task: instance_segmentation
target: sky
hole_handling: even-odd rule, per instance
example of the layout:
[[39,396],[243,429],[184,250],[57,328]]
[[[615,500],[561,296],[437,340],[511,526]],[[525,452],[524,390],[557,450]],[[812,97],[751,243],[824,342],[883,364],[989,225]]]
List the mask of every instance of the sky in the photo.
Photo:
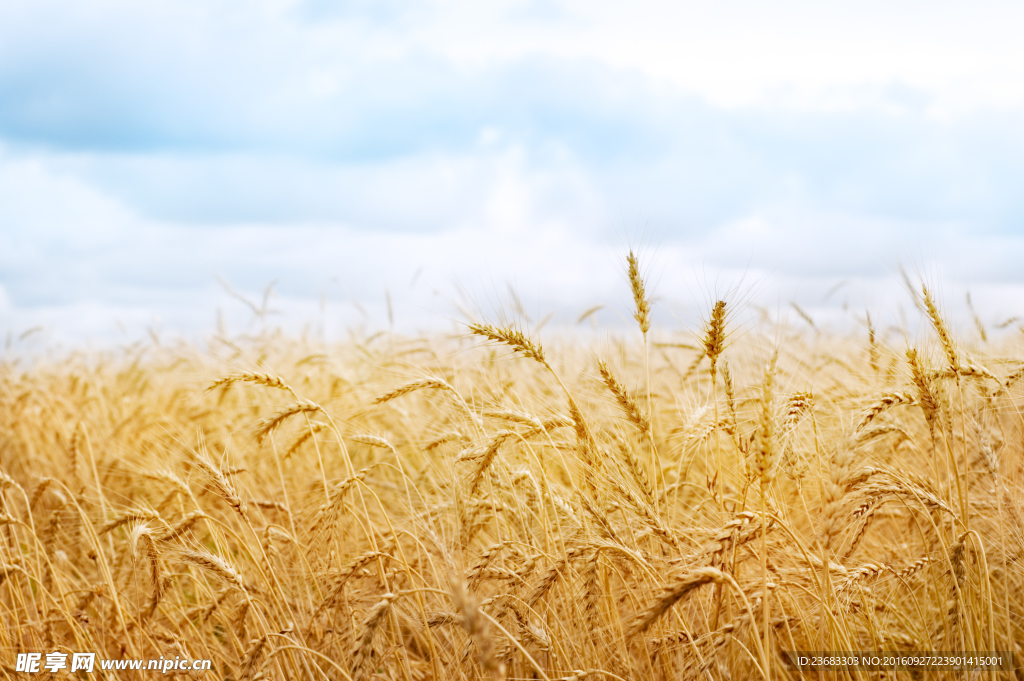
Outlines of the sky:
[[624,256],[638,249],[655,294],[661,328],[678,332],[720,295],[790,315],[795,301],[824,327],[856,324],[866,310],[883,323],[897,324],[909,305],[899,268],[932,284],[952,318],[967,319],[966,293],[987,325],[1024,313],[1024,45],[1024,4],[993,2],[753,2],[365,0],[150,0],[0,0],[0,325],[12,342],[120,342],[148,332],[196,337],[222,326],[243,333],[270,323],[338,336],[350,328],[449,329],[469,316],[498,316],[520,306],[525,322],[572,324],[585,309],[605,305],[591,320],[615,326],[630,319]]

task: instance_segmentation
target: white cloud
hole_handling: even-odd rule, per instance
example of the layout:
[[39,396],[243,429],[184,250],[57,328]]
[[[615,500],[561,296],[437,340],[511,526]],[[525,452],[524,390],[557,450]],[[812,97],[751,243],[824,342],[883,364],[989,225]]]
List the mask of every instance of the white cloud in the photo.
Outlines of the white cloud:
[[[448,317],[460,284],[485,308],[496,306],[512,281],[540,319],[545,309],[561,310],[566,319],[590,304],[622,302],[621,255],[636,234],[645,235],[655,257],[666,322],[702,301],[711,281],[753,281],[751,297],[763,302],[799,300],[824,318],[846,319],[863,304],[894,307],[901,294],[892,283],[899,262],[915,263],[974,290],[979,308],[1016,312],[1024,214],[1024,44],[1017,35],[1024,9],[1010,3],[821,3],[567,2],[544,1],[371,3],[362,1],[152,2],[38,0],[0,5],[0,264],[6,296],[0,316],[10,329],[45,323],[74,333],[107,334],[117,318],[136,331],[159,317],[165,329],[208,329],[218,306],[233,311],[232,324],[248,325],[247,313],[215,284],[217,274],[253,296],[275,277],[292,321],[359,322],[356,300],[381,324],[386,289],[411,325]],[[830,302],[814,297],[841,278],[851,282]]]

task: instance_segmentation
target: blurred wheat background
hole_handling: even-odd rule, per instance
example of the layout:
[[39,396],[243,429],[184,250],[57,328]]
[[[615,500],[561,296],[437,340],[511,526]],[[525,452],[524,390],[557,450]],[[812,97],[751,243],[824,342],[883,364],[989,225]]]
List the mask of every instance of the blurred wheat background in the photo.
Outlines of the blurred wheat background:
[[[456,337],[413,337],[384,333],[332,345],[276,333],[210,338],[208,345],[140,343],[118,350],[25,362],[8,358],[0,367],[0,468],[2,475],[0,665],[11,676],[16,651],[95,651],[102,657],[212,658],[211,679],[794,679],[783,650],[1012,651],[1020,658],[1024,609],[1021,378],[1024,372],[1019,335],[972,345],[952,336],[928,287],[912,289],[929,336],[920,342],[874,330],[842,337],[774,324],[735,329],[730,300],[713,301],[702,328],[682,338],[651,326],[652,301],[641,264],[631,252],[627,264],[638,328],[595,341],[537,335],[520,326],[470,320]],[[859,678],[918,678],[919,672],[887,671]],[[976,674],[970,678],[1021,678],[1018,670]],[[930,678],[965,678],[958,672],[928,672]]]

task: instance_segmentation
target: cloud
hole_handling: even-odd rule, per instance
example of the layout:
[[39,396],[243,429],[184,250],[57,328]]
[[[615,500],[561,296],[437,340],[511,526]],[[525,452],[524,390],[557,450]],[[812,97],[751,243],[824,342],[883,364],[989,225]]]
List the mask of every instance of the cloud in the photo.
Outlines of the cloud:
[[616,298],[620,253],[638,231],[656,246],[667,299],[677,306],[700,295],[699,271],[778,279],[771,296],[845,277],[872,291],[906,259],[940,264],[958,280],[1012,288],[1022,250],[1024,159],[1024,54],[1006,28],[1017,10],[988,2],[978,16],[1005,18],[986,39],[977,17],[962,19],[952,5],[894,11],[888,22],[872,22],[843,8],[829,14],[792,1],[768,10],[741,3],[743,12],[687,3],[632,9],[611,2],[388,3],[267,0],[240,7],[229,2],[73,2],[5,2],[0,10],[0,261],[7,319],[60,319],[60,310],[77,310],[94,330],[111,309],[134,321],[158,316],[175,324],[208,324],[215,305],[232,305],[215,282],[219,274],[250,294],[277,278],[281,296],[315,317],[322,294],[339,306],[365,299],[378,317],[384,289],[399,291],[418,269],[427,268],[418,288],[403,293],[415,317],[449,314],[459,285],[484,302],[501,297],[507,281],[533,291],[535,306],[567,310]]
[[593,67],[536,62],[495,73],[492,81],[463,83],[434,74],[439,90],[420,82],[422,92],[395,104],[382,94],[343,124],[326,119],[288,142],[280,129],[246,142],[225,140],[206,149],[170,146],[167,150],[50,150],[46,157],[152,219],[200,222],[273,222],[337,220],[390,230],[443,229],[470,213],[482,187],[505,159],[537,175],[563,173],[575,179],[563,200],[572,205],[598,194],[608,215],[643,216],[692,234],[782,202],[802,201],[817,210],[890,217],[906,221],[955,221],[982,230],[1012,230],[1024,217],[1024,198],[1015,189],[1024,179],[1024,135],[1017,116],[981,113],[951,121],[934,120],[915,107],[894,112],[812,112],[781,114],[756,110],[724,110],[680,93],[659,96],[635,82]]

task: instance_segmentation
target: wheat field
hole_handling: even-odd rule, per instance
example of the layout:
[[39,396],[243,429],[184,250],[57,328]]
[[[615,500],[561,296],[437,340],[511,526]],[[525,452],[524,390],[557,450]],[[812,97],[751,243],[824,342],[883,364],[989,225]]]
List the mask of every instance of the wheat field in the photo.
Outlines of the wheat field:
[[[36,678],[15,668],[18,653],[93,652],[102,658],[207,659],[211,671],[178,673],[189,679],[259,679],[797,679],[784,651],[1001,651],[1021,657],[1024,632],[1022,484],[1024,356],[1020,333],[993,340],[954,335],[927,287],[914,288],[922,329],[912,334],[871,329],[841,337],[802,326],[736,324],[734,300],[711,301],[700,329],[652,329],[651,298],[634,255],[627,261],[636,325],[593,340],[530,333],[525,327],[474,321],[453,337],[359,336],[333,344],[271,332],[169,346],[151,342],[99,353],[67,353],[29,362],[9,357],[0,368],[0,532],[0,668],[10,678]],[[903,670],[808,672],[808,678],[1024,678],[1019,668],[995,671]],[[61,672],[70,678],[152,678],[154,671]]]

